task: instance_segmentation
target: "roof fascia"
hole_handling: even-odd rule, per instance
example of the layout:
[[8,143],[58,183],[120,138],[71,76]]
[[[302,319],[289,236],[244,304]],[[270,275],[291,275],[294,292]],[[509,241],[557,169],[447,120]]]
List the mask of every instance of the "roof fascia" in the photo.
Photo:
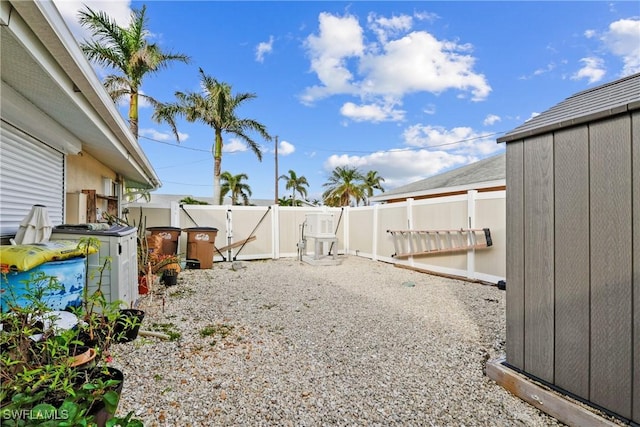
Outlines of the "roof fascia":
[[449,187],[444,187],[433,189],[403,193],[383,194],[375,196],[370,199],[371,202],[382,202],[393,199],[405,199],[440,194],[483,189],[501,186],[506,186],[506,179],[501,179],[499,180],[495,180]]
[[566,128],[614,116],[635,110],[640,108],[640,101],[634,101],[634,102],[589,114],[573,119],[567,120],[521,132],[512,132],[497,139],[497,143],[507,142],[511,142],[524,139],[543,134],[557,131]]

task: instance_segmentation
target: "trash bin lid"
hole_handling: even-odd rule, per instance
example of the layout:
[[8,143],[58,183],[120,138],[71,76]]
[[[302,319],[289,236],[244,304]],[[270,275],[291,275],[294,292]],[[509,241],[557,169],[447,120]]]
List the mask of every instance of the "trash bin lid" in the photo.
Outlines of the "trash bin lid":
[[164,226],[155,226],[151,227],[146,227],[146,230],[157,231],[181,231],[182,229],[178,227]]
[[190,227],[192,228],[187,228],[182,230],[195,232],[202,231],[218,231],[218,229],[214,227]]

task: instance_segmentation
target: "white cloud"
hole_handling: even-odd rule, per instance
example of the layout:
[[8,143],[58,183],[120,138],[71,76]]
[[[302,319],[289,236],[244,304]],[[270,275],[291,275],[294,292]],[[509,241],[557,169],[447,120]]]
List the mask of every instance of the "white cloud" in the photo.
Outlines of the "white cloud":
[[233,138],[223,144],[223,152],[231,153],[242,152],[249,150],[246,144],[240,140],[235,138]]
[[429,92],[437,94],[452,89],[471,92],[473,100],[478,101],[486,98],[491,90],[483,75],[472,72],[475,58],[459,53],[467,50],[469,46],[438,40],[428,32],[413,32],[400,39],[390,41],[384,47],[384,55],[367,55],[360,63],[360,71],[366,75],[362,85],[362,91],[367,94],[401,96],[414,92]]
[[406,145],[413,147],[426,148],[437,148],[451,153],[470,156],[478,156],[483,157],[500,150],[494,136],[478,132],[469,127],[457,127],[450,129],[438,126],[417,124],[409,127],[404,131],[403,136]]
[[351,102],[347,102],[340,108],[340,113],[344,116],[358,122],[365,121],[377,122],[388,121],[399,121],[404,119],[405,111],[395,109],[393,104],[367,104],[357,105]]
[[78,12],[84,9],[85,4],[95,11],[103,11],[121,26],[128,26],[131,19],[131,0],[87,0],[83,1],[69,0],[53,0],[56,6],[71,31],[78,40],[90,39],[90,33],[79,24],[78,19]]
[[309,103],[333,94],[354,92],[351,81],[353,76],[346,66],[346,59],[350,57],[359,57],[363,52],[363,31],[355,17],[351,16],[340,17],[323,12],[319,16],[319,35],[310,35],[305,42],[311,61],[311,67],[323,85],[308,88],[302,98],[302,102]]
[[385,180],[385,188],[392,188],[422,179],[452,168],[467,164],[496,153],[503,150],[502,146],[496,143],[494,136],[484,136],[471,128],[461,127],[450,129],[419,124],[408,127],[403,134],[405,144],[413,148],[382,151],[362,156],[352,155],[331,155],[323,164],[326,173],[330,173],[338,166],[346,166],[357,167],[363,172],[370,170],[376,170]]
[[528,118],[524,121],[526,122],[534,118],[539,115],[541,114],[537,112],[532,112],[529,118]]
[[380,17],[373,13],[368,16],[367,20],[369,24],[369,28],[376,34],[379,41],[383,44],[387,42],[388,38],[410,30],[413,25],[413,18],[407,15],[393,16],[392,18]]
[[595,37],[597,33],[595,30],[587,30],[584,32],[584,36],[589,39]]
[[[281,140],[278,144],[278,156],[288,156],[296,151],[295,145],[287,141]],[[266,145],[262,145],[260,150],[264,153],[275,153],[275,149],[270,147]]]
[[553,71],[556,67],[557,66],[553,63],[549,63],[546,67],[540,68],[534,71],[532,75],[537,76]]
[[278,153],[279,155],[286,156],[291,154],[296,151],[295,150],[295,146],[292,144],[284,140],[281,140],[279,144],[278,149]]
[[413,14],[415,18],[421,21],[435,22],[436,20],[440,18],[437,14],[428,12],[417,12]]
[[324,163],[324,170],[328,174],[338,166],[346,166],[357,167],[363,172],[370,170],[375,170],[385,179],[384,188],[392,188],[422,179],[440,172],[446,169],[465,164],[478,159],[471,157],[449,153],[445,151],[434,151],[421,149],[419,150],[394,150],[382,152],[378,152],[363,156],[331,155]]
[[580,62],[583,63],[583,67],[572,75],[571,78],[573,80],[588,79],[589,83],[594,83],[599,81],[603,78],[606,73],[606,69],[604,67],[604,63],[603,59],[596,57],[588,57],[580,59]]
[[[400,103],[404,95],[417,92],[427,92],[438,94],[451,89],[457,90],[463,94],[470,93],[473,101],[483,101],[492,91],[484,75],[474,72],[475,58],[469,54],[473,50],[470,44],[439,40],[427,31],[411,31],[412,17],[406,15],[388,18],[369,15],[369,25],[379,41],[366,44],[364,31],[357,19],[350,15],[341,17],[322,12],[319,17],[319,33],[308,36],[305,45],[311,61],[311,70],[315,72],[321,84],[306,88],[301,97],[302,102],[307,104],[332,95],[340,94],[361,97],[366,105],[380,105],[379,99]],[[379,115],[371,115],[377,119]]]
[[486,126],[490,126],[496,123],[501,121],[501,117],[498,116],[493,114],[489,114],[482,123]]
[[624,65],[621,74],[624,76],[640,72],[640,19],[622,19],[609,24],[609,31],[604,34],[603,41],[613,54],[620,57],[623,61]]
[[422,110],[424,114],[432,115],[436,113],[436,108],[435,104],[429,104]]
[[[175,141],[175,134],[168,132],[162,132],[152,128],[142,128],[138,130],[140,136],[144,136],[157,141]],[[179,136],[181,142],[186,141],[190,136],[186,133],[177,132]]]
[[260,42],[256,48],[256,61],[261,62],[261,64],[264,60],[264,56],[267,54],[272,52],[273,47],[274,37],[270,36],[268,42]]

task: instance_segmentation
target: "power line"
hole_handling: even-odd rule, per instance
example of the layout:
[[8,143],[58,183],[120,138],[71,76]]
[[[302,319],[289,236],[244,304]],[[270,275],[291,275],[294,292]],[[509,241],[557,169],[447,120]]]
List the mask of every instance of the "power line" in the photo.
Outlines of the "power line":
[[171,146],[174,147],[193,151],[197,151],[211,153],[211,150],[206,150],[193,147],[189,147],[178,144],[172,143],[167,142],[140,135],[139,134],[139,138],[141,138],[149,140],[158,143]]
[[160,170],[163,169],[172,169],[177,167],[181,167],[205,162],[210,162],[213,160],[209,159],[201,159],[191,162],[183,163],[179,164],[175,164],[168,166],[156,167],[154,168]]
[[172,181],[168,181],[162,180],[163,183],[173,184],[180,185],[194,186],[203,187],[213,187],[213,184],[202,184],[184,183]]
[[296,146],[303,147],[317,151],[339,152],[344,153],[370,154],[382,152],[384,153],[393,152],[418,151],[424,149],[434,148],[439,147],[464,143],[465,142],[470,142],[475,140],[484,139],[493,136],[500,135],[505,133],[504,131],[494,132],[495,133],[486,134],[471,138],[444,143],[440,144],[432,145],[421,147],[411,147],[405,148],[393,149],[370,151],[349,150],[329,149],[315,148],[307,146],[303,144],[296,144]]
[[[394,149],[369,151],[359,150],[349,150],[331,149],[310,147],[303,144],[296,143],[296,146],[302,147],[316,151],[337,152],[343,153],[366,154],[370,154],[382,152],[392,152],[417,151],[423,149],[434,148],[458,144],[486,138],[498,135],[502,135],[506,131],[499,131],[492,133],[486,134],[475,137],[439,144],[422,147],[413,147]],[[172,146],[178,148],[210,153],[210,150],[199,149],[192,147],[187,147],[177,144],[170,143],[143,136],[139,136],[139,138],[143,138],[155,142]]]

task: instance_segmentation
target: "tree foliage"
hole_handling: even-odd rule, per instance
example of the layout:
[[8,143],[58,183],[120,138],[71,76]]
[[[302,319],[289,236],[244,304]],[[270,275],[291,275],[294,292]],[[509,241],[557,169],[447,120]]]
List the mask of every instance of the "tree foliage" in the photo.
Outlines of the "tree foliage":
[[148,38],[150,33],[147,28],[146,11],[146,6],[132,10],[131,21],[128,27],[119,27],[115,20],[102,11],[96,11],[87,6],[79,12],[79,23],[91,32],[93,40],[85,41],[79,45],[87,58],[98,65],[113,69],[119,74],[106,75],[103,83],[111,97],[116,102],[127,97],[129,101],[129,123],[132,134],[138,139],[138,119],[139,97],[145,98],[152,106],[160,103],[150,96],[140,93],[140,88],[145,77],[167,67],[174,61],[188,63],[190,59],[187,55],[167,52],[163,52],[157,44],[149,42]]
[[245,206],[249,206],[249,198],[252,194],[250,187],[247,183],[242,181],[248,179],[248,175],[244,173],[233,175],[227,171],[226,171],[221,174],[221,192],[219,202],[221,204],[224,197],[229,194],[231,199],[232,205],[239,205],[239,199],[242,199]]
[[297,206],[296,199],[296,193],[300,194],[301,197],[306,198],[307,194],[307,188],[309,185],[307,180],[305,176],[298,176],[294,170],[289,170],[288,175],[284,174],[278,178],[285,181],[285,188],[292,191],[291,198],[290,206]]
[[379,190],[383,193],[385,191],[381,183],[385,181],[381,176],[379,176],[377,171],[369,170],[364,176],[363,182],[362,186],[366,197],[366,204],[369,205],[370,199],[373,195],[374,190]]
[[373,195],[373,190],[377,189],[384,191],[380,183],[385,180],[378,175],[377,171],[369,171],[364,175],[357,167],[343,166],[338,166],[332,172],[327,182],[322,186],[326,188],[322,196],[325,205],[334,207],[341,206],[356,206],[363,202],[368,203],[368,199]]
[[266,140],[270,141],[271,137],[266,130],[266,126],[253,119],[237,117],[239,106],[257,97],[252,93],[243,93],[233,94],[231,86],[208,75],[200,68],[200,74],[202,91],[198,93],[194,92],[175,92],[176,102],[163,104],[156,106],[153,116],[154,121],[161,123],[166,122],[171,128],[178,142],[180,142],[176,119],[181,117],[190,122],[198,122],[211,127],[214,131],[214,141],[212,147],[212,151],[214,162],[214,175],[213,179],[214,191],[213,197],[214,203],[221,203],[221,168],[223,141],[222,133],[229,133],[239,138],[246,143],[261,162],[262,158],[261,146],[248,134],[252,131],[257,133]]
[[201,201],[193,198],[191,196],[187,196],[180,200],[179,203],[189,205],[209,205],[209,203],[205,201]]

